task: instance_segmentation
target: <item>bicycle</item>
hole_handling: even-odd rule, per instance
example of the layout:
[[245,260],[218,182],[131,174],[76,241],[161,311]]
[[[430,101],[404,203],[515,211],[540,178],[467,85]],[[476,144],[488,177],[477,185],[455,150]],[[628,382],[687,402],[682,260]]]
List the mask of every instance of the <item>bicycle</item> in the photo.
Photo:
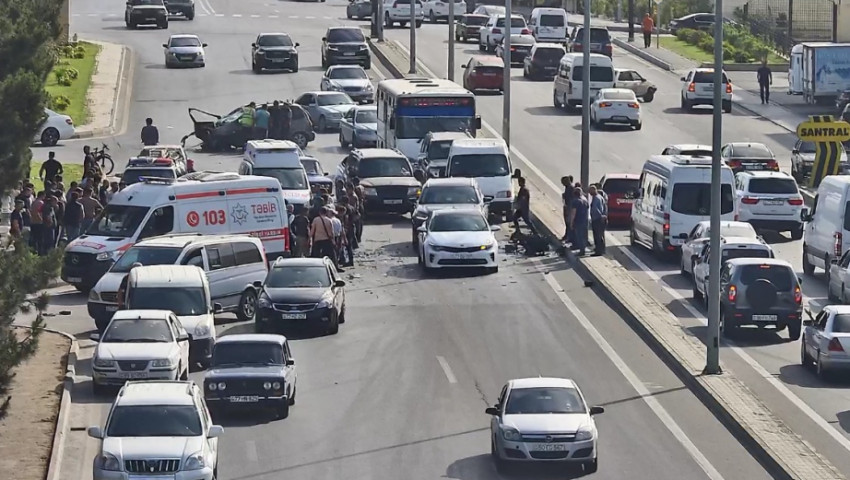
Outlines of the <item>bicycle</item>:
[[[100,162],[99,163],[104,175],[108,175],[112,173],[114,169],[114,162],[112,158],[108,153],[109,148],[106,144],[102,144],[102,149],[96,149],[98,148],[93,149],[91,153],[96,163]],[[109,166],[107,170],[107,161]]]

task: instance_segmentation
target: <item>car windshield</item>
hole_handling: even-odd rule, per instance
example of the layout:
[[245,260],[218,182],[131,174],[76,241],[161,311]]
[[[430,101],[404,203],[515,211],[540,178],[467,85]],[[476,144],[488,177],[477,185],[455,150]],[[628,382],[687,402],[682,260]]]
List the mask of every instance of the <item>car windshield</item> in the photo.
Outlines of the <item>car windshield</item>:
[[221,342],[216,344],[214,348],[212,360],[213,366],[217,367],[228,366],[237,366],[244,364],[283,365],[283,350],[281,345],[277,343],[265,342]]
[[766,146],[759,144],[750,144],[748,145],[734,145],[731,150],[732,150],[732,158],[753,158],[770,159],[775,158],[773,154]]
[[637,191],[640,183],[639,179],[606,179],[602,185],[602,190],[607,194],[623,194],[632,193]]
[[[714,79],[714,75],[713,71],[699,71],[694,74],[692,81],[694,83],[713,83]],[[722,83],[728,83],[728,80],[724,71],[722,75]]]
[[553,414],[586,413],[586,407],[576,388],[523,388],[511,390],[505,409],[505,415],[528,414]]
[[804,141],[806,142],[801,142],[798,148],[799,153],[812,154],[816,153],[816,145],[814,142]]
[[760,264],[743,265],[740,277],[742,285],[752,285],[758,280],[763,279],[767,280],[774,285],[775,288],[780,291],[789,291],[796,283],[795,273],[789,268],[782,265]]
[[318,95],[318,105],[321,106],[348,105],[353,105],[354,103],[352,99],[346,94],[342,93],[330,93],[328,94]]
[[209,313],[209,308],[206,301],[205,289],[198,287],[194,288],[190,287],[173,288],[169,287],[138,287],[130,289],[128,304],[129,309],[156,309],[173,311],[177,316],[195,316]]
[[132,0],[131,5],[136,6],[162,6],[163,4],[163,0]]
[[766,249],[736,248],[726,248],[721,250],[722,257],[722,261],[738,258],[770,258],[770,251]]
[[448,157],[450,148],[453,142],[451,139],[446,141],[434,141],[430,142],[428,149],[428,154],[427,158],[430,160],[446,160]]
[[479,199],[474,187],[470,186],[427,186],[423,190],[419,200],[419,204],[479,204]]
[[173,336],[169,324],[164,319],[116,319],[111,322],[105,331],[100,342],[105,343],[157,342],[158,343],[165,343],[173,341]]
[[407,160],[403,158],[368,158],[360,160],[357,171],[359,178],[392,177],[410,177],[412,174],[410,166]]
[[628,91],[610,91],[608,92],[603,92],[602,97],[603,100],[617,100],[636,101],[636,97],[634,92]]
[[464,19],[464,24],[472,26],[481,26],[487,23],[487,17],[481,16],[466,16]]
[[452,177],[464,177],[471,178],[504,176],[510,173],[508,161],[507,157],[503,154],[470,154],[466,155],[455,155],[451,157],[449,170]]
[[276,178],[279,182],[283,190],[303,190],[308,188],[308,181],[305,172],[303,168],[255,168],[252,174],[259,176],[263,176]]
[[[590,78],[591,82],[612,82],[614,78],[614,72],[612,67],[595,66],[591,65],[590,74]],[[582,81],[583,71],[583,66],[574,66],[572,72],[572,79],[575,81]]]
[[335,68],[331,69],[328,73],[328,78],[333,79],[367,79],[368,77],[365,72],[362,68],[356,68],[348,67],[346,68]]
[[356,112],[356,117],[355,122],[359,124],[366,124],[377,123],[377,109],[369,109],[367,110],[360,110]]
[[454,213],[450,214],[435,215],[431,221],[428,229],[432,232],[469,232],[488,231],[489,227],[484,217],[478,214],[462,214]]
[[[520,17],[511,17],[511,28],[525,28],[527,25],[524,18]],[[502,17],[497,20],[496,27],[505,27],[505,19],[506,18]]]
[[111,268],[109,272],[118,273],[128,273],[136,262],[144,265],[174,265],[182,251],[182,248],[166,247],[158,247],[134,246],[127,250]]
[[754,178],[749,181],[749,192],[759,194],[794,194],[798,193],[798,188],[796,182],[790,178],[785,179],[781,178],[766,178],[760,179]]
[[201,41],[197,38],[189,37],[178,37],[176,38],[172,38],[170,42],[170,47],[196,47],[201,45]]
[[[671,208],[674,212],[687,215],[700,216],[708,216],[710,212],[711,196],[711,189],[709,183],[675,183],[673,188]],[[734,205],[734,200],[731,185],[725,184],[721,186],[721,214],[727,214],[733,211]]]
[[[733,223],[735,224],[721,224],[721,236],[732,237],[756,238],[757,234],[753,227],[749,224]],[[706,227],[704,235],[707,238],[710,232]]]
[[284,266],[272,268],[267,277],[265,283],[265,287],[270,288],[327,288],[331,286],[331,280],[327,268],[323,265],[316,265],[312,266]]
[[[590,39],[591,43],[606,43],[610,42],[610,36],[608,30],[604,29],[590,28]],[[584,35],[583,28],[579,28],[574,39],[576,42],[581,43],[584,39]]]
[[327,43],[339,43],[356,42],[358,43],[365,42],[365,38],[360,28],[348,28],[344,29],[330,29],[327,35]]
[[559,61],[565,54],[565,50],[561,48],[550,48],[537,48],[534,54],[534,60],[551,61]]
[[145,147],[139,153],[138,157],[163,158],[170,158],[176,160],[184,160],[184,156],[179,148]]
[[[421,139],[430,132],[456,132],[473,131],[473,117],[412,117],[402,116],[397,118],[396,131],[396,137],[408,139],[412,138]],[[476,67],[476,71],[482,67]]]
[[[541,15],[539,21],[539,25],[545,27],[565,27],[565,17],[562,15]],[[593,32],[593,30],[590,31]]]
[[308,175],[323,175],[323,171],[320,164],[318,160],[308,159],[302,159],[301,163]]
[[291,39],[288,35],[266,35],[260,37],[257,43],[259,47],[286,47],[293,46],[293,43]]
[[138,183],[144,178],[167,178],[172,179],[177,178],[175,170],[171,168],[155,168],[151,169],[135,168],[125,170],[120,180],[127,185]]
[[193,405],[119,405],[113,409],[106,434],[109,437],[195,437],[203,435],[203,429],[197,408]]
[[95,236],[114,237],[131,237],[138,229],[148,212],[150,207],[121,205],[113,203],[109,203],[101,213],[95,219],[93,223],[86,232],[87,235]]
[[837,333],[850,333],[850,314],[836,314],[833,319],[832,332]]

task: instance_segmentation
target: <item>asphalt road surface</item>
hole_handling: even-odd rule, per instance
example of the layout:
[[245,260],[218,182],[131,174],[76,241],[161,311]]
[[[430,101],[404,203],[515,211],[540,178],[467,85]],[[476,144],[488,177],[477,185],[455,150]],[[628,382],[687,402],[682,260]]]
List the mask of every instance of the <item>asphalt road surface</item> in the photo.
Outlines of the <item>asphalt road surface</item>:
[[[338,335],[325,337],[293,336],[293,348],[299,371],[299,401],[289,419],[277,422],[261,416],[227,418],[221,443],[220,472],[224,479],[322,478],[367,479],[499,479],[489,458],[489,419],[482,410],[494,402],[503,383],[512,377],[546,375],[575,378],[591,404],[607,407],[600,419],[600,468],[594,479],[770,478],[765,471],[624,323],[623,319],[601,302],[562,261],[552,258],[529,259],[507,256],[497,274],[454,273],[425,277],[418,269],[409,244],[409,218],[396,216],[367,225],[357,267],[347,270],[348,320]],[[319,42],[326,26],[344,23],[344,2],[318,3],[207,1],[194,22],[172,21],[169,30],[125,31],[121,4],[110,7],[91,0],[79,0],[72,5],[72,31],[86,38],[130,44],[137,57],[128,132],[107,140],[119,164],[139,149],[138,130],[146,116],[154,117],[164,142],[175,142],[191,128],[186,112],[188,105],[222,113],[248,101],[292,97],[319,86]],[[91,345],[86,339],[94,324],[85,314],[85,297],[59,286],[50,311],[70,310],[70,316],[48,317],[49,326],[76,334],[82,341],[70,435],[65,455],[63,478],[88,478],[97,443],[84,437],[84,427],[103,421],[110,399],[91,397],[89,380]],[[251,75],[250,42],[259,31],[288,31],[301,45],[301,73]],[[197,33],[209,45],[207,69],[170,71],[162,68],[161,44],[169,33]],[[343,156],[334,134],[323,134],[308,148],[330,171]],[[211,155],[192,153],[198,169],[234,170],[240,158],[235,154]],[[227,314],[218,320],[220,335],[251,330]],[[564,478],[565,471],[530,468],[517,475],[523,478]],[[76,161],[82,142],[67,142],[57,150],[64,161]],[[481,109],[487,118],[497,99]],[[559,158],[566,152],[551,150]],[[200,381],[202,371],[191,375]]]

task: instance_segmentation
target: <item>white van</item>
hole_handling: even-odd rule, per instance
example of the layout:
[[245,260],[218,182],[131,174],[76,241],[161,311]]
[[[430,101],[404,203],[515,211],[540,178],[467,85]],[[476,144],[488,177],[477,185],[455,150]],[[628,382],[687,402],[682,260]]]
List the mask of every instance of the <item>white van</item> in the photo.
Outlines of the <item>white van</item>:
[[204,271],[196,266],[180,265],[144,266],[133,268],[127,276],[127,284],[125,293],[124,310],[168,310],[173,311],[189,335],[189,356],[191,364],[200,364],[205,368],[209,366],[216,337],[214,314],[221,310],[221,305],[212,303],[208,281]]
[[120,256],[135,243],[143,239],[173,233],[198,232],[204,234],[247,234],[262,239],[267,257],[272,261],[290,250],[288,217],[279,182],[275,178],[238,175],[234,173],[196,172],[176,180],[148,178],[117,193],[84,235],[69,243],[65,250],[61,278],[86,294]]
[[562,8],[533,8],[528,24],[537,43],[544,42],[564,44],[567,42],[568,15],[566,11]]
[[[674,252],[686,242],[689,232],[701,221],[709,220],[711,201],[711,158],[674,155],[654,155],[644,164],[640,178],[639,189],[636,193],[631,215],[631,245],[643,244],[658,254]],[[734,220],[734,174],[728,166],[723,165],[721,172],[721,220]]]
[[453,141],[448,154],[446,177],[472,178],[476,180],[481,191],[489,205],[489,213],[508,215],[511,211],[514,195],[510,151],[503,139],[457,139]]
[[301,162],[302,151],[293,141],[285,140],[264,139],[248,141],[245,146],[243,157],[238,173],[242,175],[250,175],[272,177],[279,181],[283,196],[287,203],[296,206],[308,206],[310,198],[310,187],[306,172]]
[[819,186],[810,213],[805,208],[801,216],[805,222],[803,238],[803,257],[802,261],[804,274],[813,274],[815,267],[824,269],[828,277],[831,262],[836,261],[850,248],[850,175],[829,175],[822,180]]
[[[578,107],[582,100],[582,74],[583,53],[566,53],[560,62],[558,72],[553,85],[553,102],[555,107],[572,109]],[[590,58],[590,75],[591,79],[590,86],[590,98],[594,100],[599,90],[606,88],[614,88],[615,82],[614,68],[611,58],[601,54],[591,53]]]

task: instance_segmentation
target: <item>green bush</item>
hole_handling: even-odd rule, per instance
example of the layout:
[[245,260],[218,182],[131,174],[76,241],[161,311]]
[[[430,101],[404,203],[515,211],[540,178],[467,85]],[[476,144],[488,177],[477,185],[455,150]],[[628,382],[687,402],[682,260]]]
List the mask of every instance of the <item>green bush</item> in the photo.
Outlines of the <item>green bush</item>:
[[63,95],[58,95],[50,98],[49,104],[51,109],[61,112],[66,110],[71,104],[70,100],[67,96]]
[[681,41],[687,42],[691,37],[691,33],[695,30],[685,28],[677,30],[675,36]]
[[74,47],[73,52],[73,58],[78,59],[80,59],[85,58],[86,52],[85,53],[85,49],[82,45],[78,45]]
[[736,48],[727,42],[724,42],[723,52],[724,58],[725,59],[735,58],[735,57],[739,52]]
[[61,57],[68,58],[73,58],[74,51],[74,47],[71,45],[63,45],[60,49],[59,53]]
[[742,50],[737,50],[731,58],[737,63],[750,63],[752,60],[750,53]]
[[53,72],[56,80],[57,84],[63,86],[71,86],[73,79],[69,75],[65,69],[58,69]]
[[706,37],[701,39],[697,45],[700,49],[708,53],[712,53],[714,50],[714,40],[710,37]]
[[[770,49],[762,40],[752,34],[744,27],[725,25],[724,30],[724,58],[733,60],[737,63],[748,63],[767,58]],[[714,40],[712,35],[705,31],[689,29],[682,29],[677,32],[676,37],[680,40],[697,47],[708,53],[714,53]]]

